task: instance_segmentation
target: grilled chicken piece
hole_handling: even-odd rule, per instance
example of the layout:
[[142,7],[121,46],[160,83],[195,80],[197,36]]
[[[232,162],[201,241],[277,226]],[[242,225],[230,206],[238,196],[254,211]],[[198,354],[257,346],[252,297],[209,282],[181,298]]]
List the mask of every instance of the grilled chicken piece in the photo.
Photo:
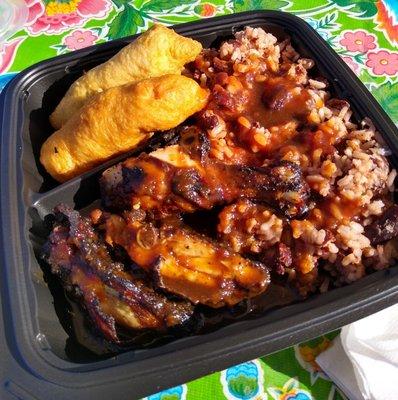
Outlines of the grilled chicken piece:
[[152,273],[158,286],[166,291],[182,296],[195,304],[200,303],[211,307],[232,306],[244,299],[255,296],[265,291],[269,283],[269,272],[263,265],[244,258],[238,254],[233,253],[216,243],[203,236],[193,232],[176,220],[170,221],[162,221],[159,229],[151,224],[131,218],[127,212],[124,218],[118,215],[104,213],[99,223],[105,230],[105,239],[108,244],[122,246],[134,262],[144,269]]
[[237,165],[228,165],[207,157],[209,145],[206,135],[194,127],[189,127],[183,134],[179,144],[160,149],[148,154],[143,153],[138,158],[130,158],[104,172],[101,181],[102,198],[105,206],[118,209],[128,209],[140,207],[165,215],[178,211],[187,212],[210,209],[216,205],[228,204],[240,198],[246,198],[270,204],[274,208],[282,210],[289,217],[298,217],[306,212],[309,190],[298,165],[284,160],[268,167],[252,167]]
[[170,301],[167,297],[156,292],[143,281],[135,278],[129,273],[125,271],[123,265],[112,260],[105,243],[98,236],[88,218],[82,218],[79,213],[66,206],[60,205],[54,211],[58,221],[55,225],[45,246],[45,256],[51,267],[52,272],[60,276],[66,288],[73,292],[80,300],[97,329],[109,340],[119,342],[116,328],[116,324],[133,329],[164,329],[168,327],[181,324],[188,320],[193,312],[193,306],[187,302]]

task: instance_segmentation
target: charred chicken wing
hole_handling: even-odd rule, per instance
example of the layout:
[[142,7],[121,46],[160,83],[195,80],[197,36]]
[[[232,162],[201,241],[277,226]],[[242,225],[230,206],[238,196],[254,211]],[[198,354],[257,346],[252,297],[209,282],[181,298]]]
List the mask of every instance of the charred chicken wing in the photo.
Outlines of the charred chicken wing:
[[116,326],[120,325],[132,329],[164,329],[168,327],[181,324],[188,320],[192,314],[194,308],[190,303],[183,301],[171,301],[165,296],[156,292],[142,280],[134,278],[129,272],[125,271],[123,265],[112,260],[105,243],[99,237],[89,219],[81,217],[79,213],[66,206],[60,205],[55,210],[56,222],[45,248],[45,255],[54,273],[61,277],[65,286],[77,296],[86,310],[91,320],[104,337],[115,342],[119,342]]
[[207,238],[192,231],[175,220],[162,222],[159,227],[130,217],[128,212],[124,218],[118,215],[103,213],[100,223],[105,229],[105,241],[112,246],[122,246],[127,252],[133,262],[153,275],[156,283],[159,287],[171,293],[182,296],[195,304],[199,303],[214,307],[231,306],[246,298],[252,297],[265,291],[269,283],[269,274],[267,269],[261,264],[244,258],[238,254],[230,251]]

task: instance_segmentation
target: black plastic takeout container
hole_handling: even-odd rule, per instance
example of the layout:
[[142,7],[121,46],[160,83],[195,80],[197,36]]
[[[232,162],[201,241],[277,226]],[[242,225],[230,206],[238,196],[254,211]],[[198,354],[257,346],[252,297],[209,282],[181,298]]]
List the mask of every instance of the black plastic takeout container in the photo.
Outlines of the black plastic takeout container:
[[[321,334],[375,312],[397,301],[398,297],[398,267],[376,272],[349,286],[331,290],[325,294],[314,296],[303,302],[273,309],[255,318],[239,320],[207,334],[182,338],[154,348],[126,352],[107,359],[86,359],[82,362],[72,362],[65,351],[68,339],[66,321],[56,315],[64,305],[55,303],[37,260],[37,254],[43,242],[40,221],[61,201],[81,210],[99,197],[97,177],[105,166],[59,186],[45,173],[38,160],[40,146],[51,132],[48,117],[70,84],[86,70],[106,60],[136,37],[131,37],[78,51],[37,64],[16,77],[1,94],[1,190],[1,279],[0,376],[1,380],[0,399],[41,399],[135,399],[250,359],[275,351]],[[246,25],[263,27],[280,38],[289,35],[296,49],[303,55],[315,59],[319,74],[329,79],[333,96],[349,100],[357,120],[370,117],[391,148],[394,154],[398,154],[398,133],[396,128],[372,96],[339,57],[312,28],[299,18],[281,12],[259,11],[232,15],[175,26],[176,31],[199,40],[206,46],[214,45]],[[49,287],[53,292],[61,289],[53,284]]]

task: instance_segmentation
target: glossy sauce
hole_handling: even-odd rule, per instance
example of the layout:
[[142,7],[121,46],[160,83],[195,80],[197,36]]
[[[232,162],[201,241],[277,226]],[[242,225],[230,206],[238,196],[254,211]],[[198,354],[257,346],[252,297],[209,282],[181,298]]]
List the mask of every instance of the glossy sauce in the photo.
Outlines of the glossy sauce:
[[318,202],[316,208],[310,211],[307,219],[312,222],[319,229],[325,228],[334,229],[339,225],[344,224],[348,224],[354,217],[360,213],[362,207],[360,204],[360,199],[352,200],[342,199],[337,196],[332,199],[327,198],[327,199]]
[[[308,107],[306,103],[310,98],[307,90],[303,89],[295,83],[285,78],[278,77],[276,78],[270,78],[264,82],[252,82],[253,88],[249,89],[248,100],[245,106],[245,109],[242,114],[250,120],[259,122],[261,126],[267,128],[284,124],[290,121],[294,121],[298,122],[306,117],[309,111]],[[281,143],[285,142],[286,138],[274,138]]]
[[[251,82],[249,87],[246,89],[246,101],[240,114],[255,126],[256,124],[268,130],[270,135],[267,139],[267,143],[260,146],[259,150],[268,153],[272,152],[291,140],[298,134],[297,128],[306,118],[309,113],[308,102],[310,96],[307,90],[302,88],[292,81],[283,77],[270,78],[264,82]],[[244,129],[239,130],[235,130],[240,142],[243,146],[248,145],[251,149],[256,148],[258,144],[253,136]]]

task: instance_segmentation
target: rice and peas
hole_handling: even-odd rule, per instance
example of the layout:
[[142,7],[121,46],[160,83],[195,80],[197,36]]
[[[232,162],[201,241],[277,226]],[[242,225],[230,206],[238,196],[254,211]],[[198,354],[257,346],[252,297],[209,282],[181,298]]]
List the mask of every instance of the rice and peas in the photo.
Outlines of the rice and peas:
[[371,121],[366,119],[358,124],[351,121],[352,113],[348,101],[332,98],[327,89],[328,83],[324,78],[312,76],[313,60],[300,57],[288,40],[278,43],[276,38],[262,29],[248,27],[236,33],[234,39],[224,42],[218,50],[208,49],[185,72],[212,91],[212,99],[201,117],[202,125],[207,132],[211,145],[210,156],[228,163],[251,165],[267,165],[277,158],[299,164],[311,191],[311,200],[308,214],[302,219],[287,219],[276,210],[244,199],[224,208],[219,215],[218,231],[221,238],[235,251],[255,257],[272,266],[275,273],[283,276],[305,296],[312,292],[328,290],[330,286],[353,282],[373,270],[388,268],[398,256],[395,238],[375,245],[366,234],[365,230],[393,204],[394,182],[397,172],[389,166],[387,158],[389,151],[377,133]]

